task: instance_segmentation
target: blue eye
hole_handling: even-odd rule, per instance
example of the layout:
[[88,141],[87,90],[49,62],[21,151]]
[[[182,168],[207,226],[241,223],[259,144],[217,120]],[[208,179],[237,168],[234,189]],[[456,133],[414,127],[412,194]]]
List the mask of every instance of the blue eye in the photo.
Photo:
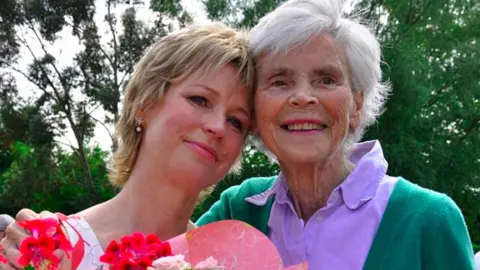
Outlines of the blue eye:
[[236,118],[232,117],[231,117],[226,120],[232,124],[232,126],[233,126],[240,131],[242,131],[243,127],[243,125],[241,121]]
[[208,99],[205,98],[201,96],[190,96],[192,97],[187,98],[191,101],[196,104],[200,106],[207,106],[208,104]]

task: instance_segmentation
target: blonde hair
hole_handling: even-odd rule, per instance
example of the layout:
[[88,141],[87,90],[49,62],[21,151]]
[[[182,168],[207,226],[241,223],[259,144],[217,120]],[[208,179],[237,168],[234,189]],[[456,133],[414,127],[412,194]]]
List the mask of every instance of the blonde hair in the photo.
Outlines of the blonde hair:
[[137,64],[130,80],[127,85],[121,114],[116,126],[115,137],[118,141],[117,148],[113,154],[109,181],[116,186],[123,186],[128,179],[137,157],[142,134],[135,132],[135,114],[138,109],[144,107],[148,102],[161,98],[172,82],[181,80],[197,72],[201,72],[201,76],[229,64],[233,65],[237,69],[239,77],[239,83],[248,87],[249,91],[253,92],[254,65],[247,46],[246,32],[233,30],[221,23],[212,23],[204,26],[192,25],[163,37],[149,48]]

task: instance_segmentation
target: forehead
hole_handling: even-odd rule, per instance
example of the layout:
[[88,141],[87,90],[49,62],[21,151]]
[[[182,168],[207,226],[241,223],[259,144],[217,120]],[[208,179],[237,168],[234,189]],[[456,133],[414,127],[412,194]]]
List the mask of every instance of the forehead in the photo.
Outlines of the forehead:
[[220,99],[230,104],[235,104],[235,105],[244,107],[247,111],[251,97],[248,88],[237,68],[230,64],[228,64],[222,67],[206,72],[197,72],[186,79],[184,83],[192,87],[200,87],[205,88]]
[[188,84],[199,82],[210,85],[215,86],[219,88],[237,88],[241,87],[243,83],[241,75],[236,67],[230,64],[225,65],[220,67],[213,67],[209,68],[205,67],[201,68],[185,78],[184,82]]
[[345,71],[347,70],[346,59],[345,54],[337,44],[333,36],[329,34],[324,34],[311,39],[307,42],[290,50],[286,53],[273,54],[265,54],[259,57],[258,62],[258,73],[259,79],[276,70],[283,69],[308,72],[314,69],[321,69],[331,67]]

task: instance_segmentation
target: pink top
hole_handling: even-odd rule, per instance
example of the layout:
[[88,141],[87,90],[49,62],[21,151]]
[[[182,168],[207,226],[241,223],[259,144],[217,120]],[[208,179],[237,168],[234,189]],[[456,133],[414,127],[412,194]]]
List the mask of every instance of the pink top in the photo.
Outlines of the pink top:
[[72,270],[93,270],[98,268],[103,265],[105,267],[106,265],[102,264],[99,259],[104,252],[96,236],[87,221],[82,217],[73,215],[68,217],[61,214],[57,214],[65,229],[68,237],[73,247],[72,258]]

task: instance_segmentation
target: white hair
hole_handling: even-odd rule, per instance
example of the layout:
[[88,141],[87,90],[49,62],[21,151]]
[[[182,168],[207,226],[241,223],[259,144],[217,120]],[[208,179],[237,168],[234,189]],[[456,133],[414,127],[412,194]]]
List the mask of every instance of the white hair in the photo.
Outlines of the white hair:
[[364,25],[351,18],[346,17],[342,11],[343,1],[335,0],[289,0],[262,18],[256,26],[249,32],[249,40],[252,52],[256,58],[263,54],[279,54],[286,53],[296,47],[302,46],[314,37],[326,34],[332,35],[336,41],[337,45],[341,47],[345,53],[351,73],[352,91],[364,91],[364,98],[360,126],[348,133],[345,144],[348,147],[361,140],[366,128],[374,123],[378,116],[382,113],[382,109],[389,91],[388,85],[381,82],[382,77],[381,64],[381,50],[380,45],[374,34]]

